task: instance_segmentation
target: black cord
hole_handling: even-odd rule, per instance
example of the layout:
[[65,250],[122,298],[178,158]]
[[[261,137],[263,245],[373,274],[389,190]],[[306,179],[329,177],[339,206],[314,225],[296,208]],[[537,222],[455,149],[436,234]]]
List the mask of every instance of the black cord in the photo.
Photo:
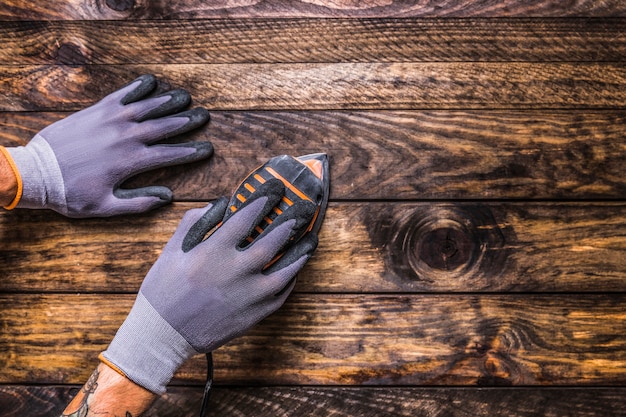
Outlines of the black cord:
[[212,353],[210,352],[206,354],[207,364],[207,378],[204,390],[202,403],[201,408],[200,417],[205,417],[207,411],[210,394],[211,389],[213,381],[213,362]]

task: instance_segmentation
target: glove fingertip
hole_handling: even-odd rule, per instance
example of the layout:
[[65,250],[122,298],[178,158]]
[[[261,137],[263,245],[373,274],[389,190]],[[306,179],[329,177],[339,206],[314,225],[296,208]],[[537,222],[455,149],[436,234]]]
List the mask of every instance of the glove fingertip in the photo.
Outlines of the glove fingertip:
[[180,130],[177,134],[192,130],[202,126],[210,121],[210,115],[207,109],[201,107],[197,107],[183,112],[171,115],[170,117],[184,117],[189,118],[187,122]]
[[173,198],[173,192],[169,188],[162,186],[150,186],[146,187],[133,189],[125,189],[119,188],[114,191],[114,196],[121,200],[127,199],[131,199],[143,197],[155,197],[163,201],[167,202],[171,202]]
[[272,224],[265,229],[262,235],[267,236],[275,229],[287,222],[293,220],[293,225],[289,236],[290,240],[285,248],[290,246],[293,241],[303,237],[313,218],[316,210],[315,204],[309,201],[302,201],[302,200],[295,203],[275,219]]
[[310,257],[312,257],[319,243],[318,235],[314,233],[309,233],[302,238],[297,244],[302,246],[300,252]]
[[206,108],[198,107],[192,109],[188,112],[191,124],[195,126],[199,126],[206,123],[210,121],[210,113]]
[[158,191],[155,192],[152,196],[157,198],[164,203],[168,203],[173,201],[173,191],[166,187],[158,187]]
[[[208,111],[203,108],[193,108],[195,109],[187,110],[158,119],[151,120],[152,123],[157,123],[157,126],[161,126],[163,122],[170,122],[172,118],[177,121],[172,128],[168,128],[164,130],[160,130],[161,134],[150,138],[146,138],[146,142],[155,142],[164,139],[174,137],[181,134],[189,132],[200,127],[209,122],[210,118]],[[153,113],[148,116],[150,118],[164,115]]]
[[114,196],[118,199],[116,204],[119,214],[125,214],[145,212],[164,206],[172,202],[173,198],[173,193],[169,188],[162,186],[151,186],[135,189],[115,189]]
[[[174,198],[161,195],[153,195],[155,196],[136,197],[136,204],[134,205],[135,211],[133,212],[140,213],[147,212],[158,209],[171,203]],[[132,202],[127,203],[133,207]],[[129,213],[133,213],[132,209]]]
[[[156,119],[164,117],[168,117],[182,111],[184,109],[191,103],[191,95],[185,89],[176,89],[158,95],[152,100],[147,100],[145,103],[148,108],[139,114],[136,118],[137,123],[152,119]],[[151,109],[150,103],[160,103]]]
[[312,257],[318,245],[318,239],[317,235],[313,233],[309,233],[292,246],[275,262],[263,271],[264,275],[269,275],[293,265],[302,259],[305,258],[303,265]]
[[142,82],[138,86],[124,96],[120,101],[124,105],[130,104],[139,100],[151,93],[155,89],[157,85],[157,81],[156,77],[152,74],[144,74],[134,80],[122,88],[124,88],[138,81]]
[[214,150],[212,143],[207,141],[201,142],[191,142],[188,146],[195,148],[195,152],[192,156],[194,161],[208,158],[213,154]]
[[183,89],[176,89],[163,94],[164,95],[170,95],[170,100],[168,103],[170,108],[177,109],[181,109],[187,107],[191,102],[191,96],[189,92]]
[[182,242],[182,250],[185,254],[190,251],[204,240],[206,235],[221,222],[227,209],[228,201],[224,196],[211,203],[205,212],[189,229]]

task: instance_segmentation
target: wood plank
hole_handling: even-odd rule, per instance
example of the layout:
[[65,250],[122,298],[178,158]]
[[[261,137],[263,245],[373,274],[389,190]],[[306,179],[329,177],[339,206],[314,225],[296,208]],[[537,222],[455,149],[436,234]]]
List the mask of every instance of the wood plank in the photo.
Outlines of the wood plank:
[[484,63],[356,63],[300,64],[207,64],[88,65],[84,66],[36,65],[0,66],[0,111],[78,110],[100,98],[104,94],[144,73],[153,73],[178,85],[188,87],[197,104],[216,110],[271,110],[388,109],[577,109],[624,108],[626,101],[626,63]]
[[67,405],[76,394],[80,388],[78,386],[74,387],[52,386],[47,387],[35,386],[23,386],[8,385],[4,386],[0,386],[0,405],[1,415],[5,417],[10,417],[28,415],[34,417],[60,416]]
[[[332,199],[494,199],[622,199],[626,194],[624,166],[626,111],[579,111],[443,111],[247,112],[212,112],[210,124],[185,139],[212,141],[216,154],[207,162],[152,172],[130,182],[129,186],[162,184],[172,188],[178,200],[210,200],[222,195],[230,195],[241,178],[273,156],[284,153],[296,155],[324,151],[330,156],[332,176],[331,195]],[[0,144],[7,146],[25,145],[38,131],[66,115],[65,113],[0,113]]]
[[511,0],[495,2],[487,0],[462,0],[458,1],[442,0],[432,0],[416,2],[409,2],[400,0],[332,1],[317,0],[305,1],[240,0],[223,2],[218,5],[199,0],[183,0],[172,2],[132,2],[120,0],[111,0],[94,2],[85,0],[58,0],[51,4],[42,4],[34,0],[10,0],[0,3],[0,20],[70,20],[102,19],[107,20],[130,19],[184,19],[207,18],[245,18],[270,17],[275,18],[298,17],[476,17],[562,17],[569,16],[592,17],[605,17],[626,16],[626,6],[618,0],[601,1],[581,0],[568,1],[566,5],[557,0],[538,0],[530,2],[522,0]]
[[[216,386],[212,389],[209,416],[249,415],[272,417],[279,416],[344,417],[383,415],[387,417],[441,416],[454,417],[525,417],[563,415],[582,417],[626,416],[625,388],[529,388],[512,390],[504,388],[416,388],[390,387],[381,388],[363,387],[356,388],[336,387],[273,387],[229,388]],[[0,409],[4,409],[3,417],[46,417],[60,414],[78,387],[54,386],[45,387],[8,385],[0,387]],[[202,394],[200,387],[170,387],[168,393],[158,399],[144,417],[173,416],[197,416]]]
[[[295,292],[353,292],[364,293],[399,292],[626,292],[626,203],[485,203],[477,202],[435,203],[362,203],[331,203],[320,236],[320,245],[315,256],[300,275]],[[116,292],[136,293],[144,277],[173,233],[186,210],[205,203],[179,203],[146,216],[74,221],[49,212],[19,211],[0,215],[1,248],[0,259],[3,269],[0,291],[21,292]]]
[[86,21],[4,22],[0,30],[0,61],[4,64],[142,64],[158,62],[163,64],[220,63],[297,63],[370,62],[537,61],[569,61],[582,62],[605,61],[623,61],[626,56],[626,19],[475,19],[453,20],[398,19],[333,19],[329,20],[309,19],[204,20],[162,21]]
[[[486,385],[547,385],[622,385],[626,383],[626,321],[624,317],[625,295],[534,295],[530,296],[456,295],[359,295],[298,294],[292,296],[280,310],[248,333],[215,352],[215,379],[220,384],[303,385]],[[134,296],[93,294],[71,295],[33,295],[3,294],[0,298],[0,323],[6,336],[0,342],[1,383],[83,383],[90,374],[100,351],[105,348],[131,307]],[[203,356],[197,356],[182,367],[174,381],[202,383],[206,372]]]

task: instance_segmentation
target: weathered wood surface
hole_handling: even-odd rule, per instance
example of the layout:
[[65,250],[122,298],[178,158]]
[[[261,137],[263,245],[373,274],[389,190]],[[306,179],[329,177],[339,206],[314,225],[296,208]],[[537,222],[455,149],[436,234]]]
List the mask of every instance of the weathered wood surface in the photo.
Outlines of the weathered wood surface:
[[507,61],[546,62],[557,61],[580,62],[621,61],[626,57],[626,19],[437,19],[404,19],[313,19],[198,20],[168,21],[124,21],[118,22],[86,21],[4,22],[0,27],[0,61],[4,64],[57,64],[80,65],[86,64],[207,63],[318,63],[341,62],[402,62]]
[[79,110],[142,73],[152,73],[188,88],[197,103],[212,110],[271,110],[388,109],[576,109],[624,108],[626,101],[626,64],[622,62],[602,63],[457,62],[451,63],[372,63],[232,64],[145,64],[71,66],[49,65],[0,65],[0,111]]
[[[281,309],[246,334],[214,352],[216,382],[220,384],[301,385],[564,385],[626,385],[626,325],[623,295],[435,295],[293,294]],[[1,383],[81,383],[88,377],[99,352],[106,347],[130,309],[135,295],[112,294],[16,295],[2,294],[0,298],[0,328],[11,329],[11,336],[0,339]],[[189,361],[177,374],[175,382],[191,381],[200,384],[207,373],[203,355]]]
[[215,17],[220,18],[233,18],[270,17],[274,18],[297,17],[471,17],[479,16],[488,17],[537,17],[554,16],[605,17],[626,16],[626,6],[619,0],[572,0],[565,4],[558,0],[538,0],[530,2],[523,0],[494,1],[486,0],[430,0],[417,2],[397,0],[309,0],[299,0],[286,2],[266,0],[234,0],[218,3],[199,0],[185,0],[162,2],[116,0],[58,0],[51,3],[44,3],[34,0],[11,0],[0,3],[0,19],[13,20],[63,20],[76,19],[80,20],[103,19],[187,19]]
[[[367,416],[404,417],[515,417],[560,416],[567,410],[568,416],[577,417],[609,416],[614,417],[626,416],[626,388],[599,389],[595,388],[527,388],[523,389],[489,388],[474,389],[454,388],[402,388],[390,387],[378,388],[314,387],[267,387],[237,388],[215,387],[212,391],[209,416],[247,415],[254,409],[254,416],[274,417],[279,416],[344,417]],[[61,414],[66,403],[72,398],[78,387],[55,386],[46,387],[9,385],[0,387],[0,409],[4,409],[3,417],[47,417]],[[144,417],[171,416],[198,416],[202,393],[199,387],[170,387],[168,393],[158,399]]]
[[[176,204],[146,215],[102,220],[71,221],[51,212],[16,211],[0,214],[0,415],[57,415],[79,384],[84,382],[130,308],[137,288],[186,210],[230,191],[249,170],[275,154],[329,153],[333,177],[331,202],[317,254],[299,277],[298,284],[284,308],[246,335],[217,351],[213,415],[466,416],[626,416],[626,228],[626,179],[624,167],[626,107],[626,4],[617,0],[457,1],[298,1],[234,0],[220,3],[191,0],[160,2],[116,0],[63,0],[45,3],[11,0],[0,3],[0,144],[21,145],[48,124],[95,101],[144,72],[160,75],[163,88],[184,86],[213,116],[209,126],[184,138],[213,141],[216,153],[209,161],[142,175],[128,185],[163,184],[175,189]],[[197,415],[205,369],[203,357],[196,357],[177,374],[172,392],[160,400],[148,415]]]
[[[515,203],[483,202],[431,203],[362,203],[331,203],[320,237],[320,245],[315,256],[300,275],[295,291],[323,293],[442,292],[626,292],[626,203]],[[70,292],[135,293],[148,270],[173,233],[186,210],[205,203],[179,203],[147,215],[97,220],[72,221],[49,211],[17,211],[0,215],[0,262],[3,266],[0,291],[21,292]]]
[[[153,172],[132,184],[162,184],[173,188],[177,200],[208,200],[232,193],[239,179],[274,155],[326,152],[330,158],[332,173],[331,198],[344,200],[385,199],[557,199],[622,199],[626,194],[626,179],[624,165],[626,110],[587,110],[551,111],[530,110],[524,111],[358,111],[211,112],[210,124],[186,138],[196,140],[210,140],[215,148],[215,155],[207,162]],[[38,131],[67,114],[61,113],[0,112],[0,144],[7,146],[25,145]]]

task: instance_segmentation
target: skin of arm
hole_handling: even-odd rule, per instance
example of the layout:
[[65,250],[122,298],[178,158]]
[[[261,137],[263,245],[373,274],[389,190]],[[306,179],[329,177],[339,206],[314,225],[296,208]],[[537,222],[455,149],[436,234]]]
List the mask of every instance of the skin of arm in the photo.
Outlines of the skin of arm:
[[7,158],[4,152],[0,152],[0,206],[3,207],[8,206],[15,199],[18,188],[18,184],[16,175]]
[[79,417],[104,416],[135,417],[139,416],[149,408],[157,397],[155,394],[134,383],[103,363],[100,363],[87,382],[66,408],[61,417]]

